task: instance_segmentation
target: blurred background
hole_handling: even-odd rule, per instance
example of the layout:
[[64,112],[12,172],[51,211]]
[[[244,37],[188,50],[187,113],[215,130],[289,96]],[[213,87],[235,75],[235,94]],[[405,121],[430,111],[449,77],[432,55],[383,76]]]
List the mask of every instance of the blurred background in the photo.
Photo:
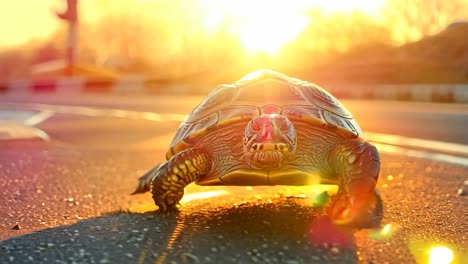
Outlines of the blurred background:
[[[23,79],[52,78],[62,75],[90,75],[109,78],[130,74],[141,74],[148,78],[165,82],[190,82],[193,92],[204,92],[212,89],[215,84],[233,82],[252,70],[260,68],[269,68],[320,84],[335,83],[397,84],[414,83],[468,83],[468,22],[468,0],[439,1],[435,0],[370,0],[366,1],[310,0],[295,1],[239,0],[77,0],[77,16],[72,15],[66,0],[0,1],[0,82]],[[69,41],[75,46],[73,72],[65,72]],[[70,41],[71,21],[75,31]]]
[[[0,0],[0,190],[0,263],[46,263],[51,260],[69,263],[388,263],[460,264],[468,262],[468,0],[95,0]],[[367,140],[377,146],[382,160],[378,185],[385,205],[382,229],[359,230],[352,238],[320,216],[324,189],[317,187],[211,187],[189,186],[179,214],[152,214],[156,208],[150,195],[129,197],[139,177],[158,162],[165,160],[167,149],[184,117],[220,83],[231,83],[258,68],[268,68],[321,85],[342,101],[365,132]]]

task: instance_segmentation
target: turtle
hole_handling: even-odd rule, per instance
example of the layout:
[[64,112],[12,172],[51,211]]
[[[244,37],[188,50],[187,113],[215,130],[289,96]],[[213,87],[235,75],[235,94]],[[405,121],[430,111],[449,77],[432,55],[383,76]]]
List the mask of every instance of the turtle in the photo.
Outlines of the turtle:
[[379,154],[375,146],[365,140],[362,130],[344,105],[326,90],[317,85],[272,70],[262,69],[247,75],[235,83],[219,85],[186,117],[179,127],[166,155],[167,161],[159,163],[138,179],[138,185],[133,194],[151,192],[155,203],[161,212],[175,209],[184,194],[184,187],[193,182],[199,185],[251,186],[260,185],[290,185],[297,186],[315,184],[331,184],[338,185],[338,191],[330,200],[325,212],[338,224],[349,225],[368,225],[379,221],[382,217],[382,200],[376,186],[380,169],[380,161]]

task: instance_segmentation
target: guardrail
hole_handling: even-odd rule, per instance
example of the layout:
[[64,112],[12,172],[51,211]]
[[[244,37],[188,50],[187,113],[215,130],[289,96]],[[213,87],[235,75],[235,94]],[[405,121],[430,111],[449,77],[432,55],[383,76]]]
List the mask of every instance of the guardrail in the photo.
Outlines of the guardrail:
[[[20,80],[8,82],[0,85],[0,93],[49,93],[53,92],[64,93],[79,93],[83,92],[106,93],[117,93],[136,94],[140,93],[189,94],[203,94],[208,92],[216,86],[205,85],[200,88],[200,84],[197,85],[185,83],[180,83],[169,80],[162,80],[148,79],[141,75],[128,75],[115,79],[81,78],[82,77],[66,78],[59,78],[55,80]],[[396,100],[430,102],[468,103],[468,84],[379,84],[374,85],[366,84],[362,85],[358,84],[339,84],[335,85],[324,85],[325,88],[338,98],[357,99]]]
[[117,79],[105,78],[85,78],[79,77],[65,78],[65,77],[52,80],[17,80],[4,83],[0,83],[0,93],[71,93],[126,93],[130,94],[145,93],[193,93],[195,89],[189,85],[176,82],[172,80],[152,79],[148,79],[141,75],[126,75]]
[[332,85],[324,87],[335,96],[339,98],[356,99],[366,99],[389,100],[408,101],[431,102],[462,103],[468,103],[468,84],[397,84],[355,85],[345,85],[341,84],[336,86]]

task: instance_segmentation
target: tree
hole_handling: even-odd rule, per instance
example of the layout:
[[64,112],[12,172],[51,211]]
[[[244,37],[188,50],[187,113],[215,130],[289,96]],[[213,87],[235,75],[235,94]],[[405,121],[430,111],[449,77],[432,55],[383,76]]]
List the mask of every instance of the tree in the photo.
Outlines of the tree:
[[389,29],[392,31],[393,39],[399,44],[418,40],[425,36],[433,34],[440,31],[452,22],[468,18],[468,0],[452,0],[448,1],[434,0],[391,0],[383,7],[382,12]]

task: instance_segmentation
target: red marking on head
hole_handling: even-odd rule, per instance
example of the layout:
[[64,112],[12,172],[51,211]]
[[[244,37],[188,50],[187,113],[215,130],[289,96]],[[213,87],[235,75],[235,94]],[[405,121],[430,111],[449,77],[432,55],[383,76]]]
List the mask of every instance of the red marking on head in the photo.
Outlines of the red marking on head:
[[264,118],[262,118],[260,124],[260,130],[258,135],[257,138],[258,139],[262,142],[273,140],[275,137],[275,126],[269,116]]
[[263,126],[261,132],[260,136],[260,140],[263,142],[265,141],[272,140],[272,131],[271,127]]

